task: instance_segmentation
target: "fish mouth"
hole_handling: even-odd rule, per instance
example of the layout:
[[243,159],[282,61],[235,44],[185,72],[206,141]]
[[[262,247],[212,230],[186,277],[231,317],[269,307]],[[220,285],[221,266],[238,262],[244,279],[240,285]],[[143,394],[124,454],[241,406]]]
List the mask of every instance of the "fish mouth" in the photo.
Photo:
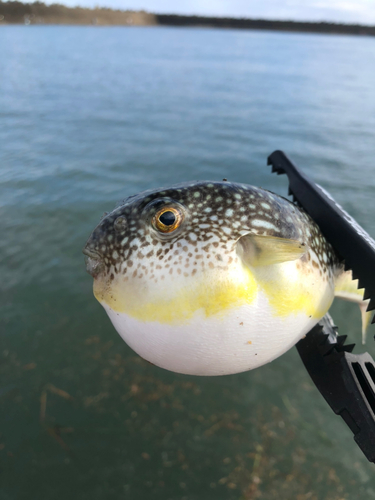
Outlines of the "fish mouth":
[[82,251],[85,256],[86,271],[94,278],[96,278],[101,274],[104,269],[104,263],[101,256],[93,250],[86,247]]

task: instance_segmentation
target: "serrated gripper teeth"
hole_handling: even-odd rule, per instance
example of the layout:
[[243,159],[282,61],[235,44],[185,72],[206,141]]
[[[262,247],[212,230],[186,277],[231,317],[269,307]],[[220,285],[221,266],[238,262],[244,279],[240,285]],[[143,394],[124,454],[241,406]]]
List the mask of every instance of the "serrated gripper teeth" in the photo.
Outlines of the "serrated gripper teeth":
[[347,335],[341,335],[337,337],[336,351],[339,352],[352,352],[355,346],[355,344],[351,344],[345,345],[345,342],[347,338]]
[[347,335],[341,335],[337,337],[337,342],[338,346],[344,346],[345,342],[347,338]]
[[320,350],[323,357],[330,355],[335,349],[336,351],[336,345],[334,344],[330,344],[326,346],[325,346],[322,348]]
[[282,169],[278,167],[273,165],[272,168],[272,173],[276,173],[277,175],[281,175],[285,174],[285,171]]
[[342,346],[341,351],[351,353],[353,350],[355,346],[355,344],[350,344]]
[[[325,346],[329,337],[329,334],[323,334],[321,339],[321,343],[320,341],[319,346]],[[323,329],[323,328],[322,326],[321,329],[321,333]]]
[[344,270],[347,271],[351,270],[352,269],[348,262],[345,260],[344,261]]
[[358,275],[352,268],[352,278],[353,280],[357,280],[358,279]]
[[320,345],[319,348],[320,354],[324,357],[332,353],[335,349],[337,345],[338,344],[333,344],[328,342],[323,345]]
[[364,289],[364,285],[362,281],[359,279],[358,282],[357,288],[360,289]]
[[369,291],[365,289],[364,291],[363,300],[367,300],[371,298],[371,292],[367,292]]
[[277,173],[277,175],[285,174],[286,173],[284,168],[278,165],[276,165],[273,163],[268,159],[267,164],[270,165],[272,164],[272,173]]

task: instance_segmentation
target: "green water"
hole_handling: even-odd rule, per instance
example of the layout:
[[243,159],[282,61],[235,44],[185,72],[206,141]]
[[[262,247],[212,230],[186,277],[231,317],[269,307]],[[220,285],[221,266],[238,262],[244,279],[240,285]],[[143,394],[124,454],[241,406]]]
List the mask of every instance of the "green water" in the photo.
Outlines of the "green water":
[[[274,149],[283,149],[342,204],[371,235],[375,236],[375,212],[373,155],[375,140],[375,39],[366,38],[193,29],[34,27],[2,27],[0,33],[3,60],[0,69],[0,263],[1,281],[0,332],[0,500],[40,499],[219,500],[268,499],[375,499],[375,471],[357,447],[348,428],[334,415],[313,385],[294,348],[272,363],[251,372],[211,379],[178,375],[153,367],[133,353],[115,332],[104,311],[92,296],[92,279],[85,271],[81,247],[104,211],[112,209],[116,201],[145,189],[191,179],[226,179],[258,185],[286,195],[286,179],[271,175],[265,159]],[[331,310],[336,321],[361,353],[359,312],[354,304],[336,303]],[[375,357],[372,328],[366,349]]]

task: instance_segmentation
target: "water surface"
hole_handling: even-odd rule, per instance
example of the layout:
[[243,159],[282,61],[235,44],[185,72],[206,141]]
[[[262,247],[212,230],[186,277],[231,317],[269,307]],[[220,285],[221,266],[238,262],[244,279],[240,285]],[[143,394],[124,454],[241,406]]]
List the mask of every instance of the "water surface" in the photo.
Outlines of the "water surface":
[[[375,230],[374,166],[375,124],[375,42],[374,38],[204,29],[7,26],[0,29],[2,60],[0,67],[0,265],[1,287],[0,320],[0,497],[6,500],[39,499],[122,499],[139,500],[318,499],[375,498],[374,467],[364,458],[341,419],[334,415],[311,382],[294,349],[272,363],[254,371],[233,376],[209,378],[174,375],[150,365],[134,354],[116,334],[104,311],[91,295],[92,280],[85,272],[81,247],[104,211],[111,210],[117,201],[141,190],[192,179],[227,179],[261,186],[286,195],[286,180],[271,174],[265,158],[275,149],[283,149],[350,212],[374,238]],[[356,306],[337,303],[332,308],[336,323],[359,344],[361,324]],[[375,356],[371,329],[367,349]]]

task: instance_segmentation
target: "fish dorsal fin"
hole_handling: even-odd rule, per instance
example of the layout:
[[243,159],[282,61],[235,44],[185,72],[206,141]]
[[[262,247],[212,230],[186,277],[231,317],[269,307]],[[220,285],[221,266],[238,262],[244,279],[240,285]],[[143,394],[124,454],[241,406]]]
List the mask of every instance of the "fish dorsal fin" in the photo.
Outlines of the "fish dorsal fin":
[[281,263],[298,259],[306,252],[306,246],[302,243],[298,241],[289,239],[270,236],[263,236],[251,234],[246,234],[237,240],[237,253],[245,264],[252,267],[264,266]]

